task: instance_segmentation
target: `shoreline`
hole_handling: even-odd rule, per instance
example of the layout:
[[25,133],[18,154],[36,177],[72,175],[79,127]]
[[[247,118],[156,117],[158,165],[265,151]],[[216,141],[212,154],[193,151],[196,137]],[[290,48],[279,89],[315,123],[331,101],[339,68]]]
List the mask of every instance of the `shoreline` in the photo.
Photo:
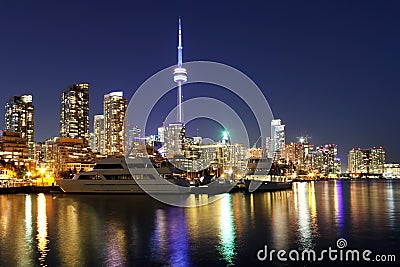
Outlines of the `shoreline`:
[[[43,193],[47,194],[52,193],[59,193],[63,194],[64,193],[60,187],[56,185],[57,186],[40,186],[30,185],[32,186],[9,187],[0,187],[0,195],[11,194],[30,194]],[[370,178],[364,179],[354,178],[352,179],[342,179],[320,180],[310,180],[294,181],[293,183],[315,182],[324,182],[337,181],[360,182],[400,182],[400,179],[382,179]],[[235,187],[228,193],[243,192],[247,191],[243,188]]]
[[31,185],[33,186],[29,186],[9,187],[0,187],[0,195],[3,194],[18,194],[22,193],[26,194],[43,193],[52,193],[54,192],[58,193],[58,192],[62,193],[61,187],[57,186],[37,186]]

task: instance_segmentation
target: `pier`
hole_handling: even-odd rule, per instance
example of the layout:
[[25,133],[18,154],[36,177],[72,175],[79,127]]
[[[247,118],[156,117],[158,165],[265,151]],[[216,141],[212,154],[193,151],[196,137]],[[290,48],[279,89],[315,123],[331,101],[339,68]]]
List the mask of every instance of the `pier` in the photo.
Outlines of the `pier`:
[[43,186],[27,185],[29,186],[25,186],[5,187],[0,187],[0,194],[16,194],[20,193],[24,194],[39,193],[47,193],[58,192],[62,192],[61,188],[58,186]]

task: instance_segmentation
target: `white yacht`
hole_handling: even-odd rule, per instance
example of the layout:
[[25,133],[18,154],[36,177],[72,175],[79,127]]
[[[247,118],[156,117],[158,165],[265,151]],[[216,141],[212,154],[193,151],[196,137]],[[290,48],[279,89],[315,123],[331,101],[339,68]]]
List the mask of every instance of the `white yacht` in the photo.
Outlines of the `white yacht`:
[[78,173],[71,179],[60,179],[56,182],[65,193],[102,194],[142,194],[146,193],[153,194],[218,194],[228,192],[235,184],[216,181],[205,186],[193,187],[184,179],[175,179],[167,168],[154,168],[150,160],[146,158],[140,158],[128,159],[128,163],[124,158],[107,158],[98,162],[94,167],[92,171]]
[[[184,193],[190,191],[183,186],[175,186],[173,178],[167,179],[161,178],[149,160],[139,158],[131,160],[127,164],[124,158],[107,158],[98,162],[94,167],[92,171],[78,173],[71,179],[58,179],[57,183],[65,193],[98,193],[121,194],[141,194],[145,193],[142,187],[144,187],[148,193]],[[139,180],[140,186],[136,181]]]

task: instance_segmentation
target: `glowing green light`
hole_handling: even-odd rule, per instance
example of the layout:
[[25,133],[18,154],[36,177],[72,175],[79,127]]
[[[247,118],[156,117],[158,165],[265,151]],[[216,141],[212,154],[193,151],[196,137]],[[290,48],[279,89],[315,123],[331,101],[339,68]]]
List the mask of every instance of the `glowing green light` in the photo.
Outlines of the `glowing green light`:
[[222,132],[223,138],[224,139],[228,139],[229,137],[229,132],[228,131],[224,131]]

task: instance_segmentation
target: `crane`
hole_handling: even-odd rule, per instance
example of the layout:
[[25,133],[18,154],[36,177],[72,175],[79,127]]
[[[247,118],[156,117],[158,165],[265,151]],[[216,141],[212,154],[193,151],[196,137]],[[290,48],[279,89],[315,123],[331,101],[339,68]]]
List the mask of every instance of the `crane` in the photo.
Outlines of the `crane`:
[[305,134],[305,136],[296,137],[297,140],[298,138],[299,143],[301,143],[308,142],[308,139],[311,139],[311,136],[308,136],[308,134]]
[[252,148],[256,148],[256,145],[261,138],[261,134],[259,137],[253,145]]

